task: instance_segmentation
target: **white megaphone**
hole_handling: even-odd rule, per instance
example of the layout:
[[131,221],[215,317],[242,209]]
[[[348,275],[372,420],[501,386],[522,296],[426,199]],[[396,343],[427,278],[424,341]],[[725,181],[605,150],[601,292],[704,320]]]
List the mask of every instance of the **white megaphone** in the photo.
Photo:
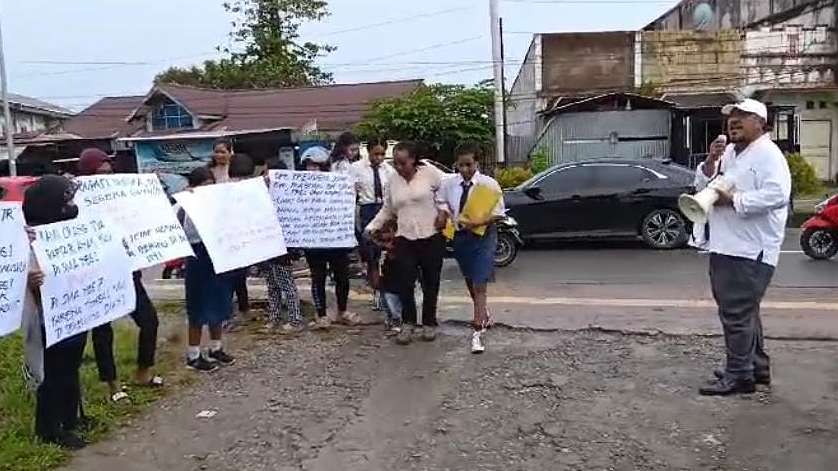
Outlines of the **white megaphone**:
[[[684,215],[695,224],[703,224],[707,222],[708,217],[720,195],[718,189],[727,192],[732,191],[732,184],[719,175],[709,183],[707,187],[703,190],[694,195],[682,194],[678,199],[679,208]],[[719,143],[723,145],[727,143],[727,136],[722,134],[717,137],[713,144]]]
[[705,224],[713,207],[720,196],[719,190],[726,192],[732,191],[733,185],[721,176],[716,178],[703,190],[694,195],[682,194],[678,199],[679,208],[683,214],[695,224]]

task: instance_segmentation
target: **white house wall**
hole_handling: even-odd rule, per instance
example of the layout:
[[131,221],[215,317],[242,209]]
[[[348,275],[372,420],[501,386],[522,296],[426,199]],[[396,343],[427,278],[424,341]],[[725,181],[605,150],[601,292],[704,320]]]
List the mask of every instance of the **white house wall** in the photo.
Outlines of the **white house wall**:
[[[838,93],[830,91],[818,91],[785,93],[778,89],[767,94],[762,99],[777,105],[790,105],[795,106],[799,119],[798,133],[802,155],[814,167],[819,178],[823,180],[834,180],[838,171]],[[822,132],[827,126],[832,129],[827,133]]]

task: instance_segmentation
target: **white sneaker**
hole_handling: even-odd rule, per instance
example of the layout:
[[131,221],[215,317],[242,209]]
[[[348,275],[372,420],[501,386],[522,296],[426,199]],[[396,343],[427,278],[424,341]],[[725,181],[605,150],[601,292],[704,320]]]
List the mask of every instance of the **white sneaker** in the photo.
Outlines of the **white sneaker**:
[[480,354],[485,352],[485,346],[482,340],[482,335],[483,331],[475,331],[472,336],[471,347],[471,352],[474,354]]
[[360,324],[362,320],[360,316],[356,313],[352,312],[345,312],[340,318],[343,324],[349,326],[356,326]]
[[325,317],[320,317],[316,320],[309,323],[309,328],[317,330],[326,330],[330,328],[332,324],[328,316],[323,316]]

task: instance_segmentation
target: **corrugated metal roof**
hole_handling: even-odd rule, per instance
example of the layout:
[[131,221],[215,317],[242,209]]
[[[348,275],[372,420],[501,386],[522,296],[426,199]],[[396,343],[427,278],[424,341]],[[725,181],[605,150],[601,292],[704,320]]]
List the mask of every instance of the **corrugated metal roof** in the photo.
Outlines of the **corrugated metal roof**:
[[9,93],[8,96],[10,104],[42,111],[52,114],[61,115],[69,117],[75,114],[73,111],[38,99],[22,95],[11,93]]
[[63,127],[66,132],[90,139],[108,139],[116,137],[126,137],[136,132],[143,127],[143,123],[129,123],[127,120],[133,110],[143,103],[144,96],[131,96],[127,97],[108,97],[100,100],[66,122]]
[[[374,101],[406,95],[422,86],[423,80],[399,81],[332,85],[316,87],[246,90],[214,90],[167,84],[156,86],[131,115],[135,117],[147,112],[149,102],[159,93],[166,95],[193,114],[205,121],[201,131],[236,131],[253,129],[300,128],[316,120],[319,129],[329,131],[346,129],[359,122]],[[140,131],[137,136],[165,134]]]

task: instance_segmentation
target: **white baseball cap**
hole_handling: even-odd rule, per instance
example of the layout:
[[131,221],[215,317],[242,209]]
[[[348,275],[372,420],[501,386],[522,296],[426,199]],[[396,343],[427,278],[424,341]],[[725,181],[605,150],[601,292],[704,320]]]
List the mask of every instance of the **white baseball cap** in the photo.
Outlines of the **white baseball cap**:
[[316,146],[306,149],[301,156],[300,161],[303,162],[309,160],[317,164],[322,164],[328,162],[330,158],[330,153],[324,148],[319,146]]
[[744,100],[735,104],[728,104],[722,108],[722,115],[730,115],[734,110],[738,110],[756,115],[767,121],[768,117],[767,107],[762,103],[753,99],[744,99]]

